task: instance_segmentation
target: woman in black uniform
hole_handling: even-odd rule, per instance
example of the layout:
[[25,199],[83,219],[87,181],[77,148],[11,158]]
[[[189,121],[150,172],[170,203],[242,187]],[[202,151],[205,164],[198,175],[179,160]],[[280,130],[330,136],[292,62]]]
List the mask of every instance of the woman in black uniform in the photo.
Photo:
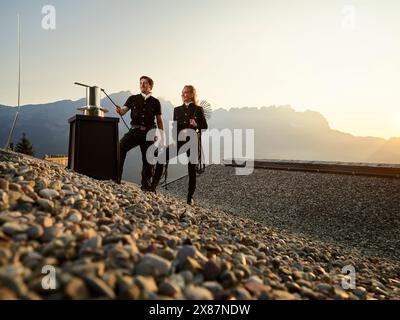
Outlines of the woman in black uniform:
[[[206,130],[208,127],[203,108],[197,105],[197,96],[196,89],[191,85],[186,85],[182,91],[182,98],[183,104],[175,108],[173,117],[174,123],[177,127],[177,137],[173,137],[176,142],[177,140],[177,155],[183,152],[179,150],[185,143],[189,141],[189,137],[184,141],[179,141],[177,138],[182,130],[189,129],[196,130],[200,135],[202,130]],[[187,203],[193,206],[193,196],[196,186],[196,166],[197,162],[193,163],[189,161],[188,165],[189,183],[187,198]],[[156,165],[152,183],[152,191],[155,192],[164,171],[166,165],[159,162]],[[169,151],[170,153],[171,146],[165,149],[167,164],[170,157]],[[196,138],[196,145],[194,146],[197,151],[198,145],[198,141]],[[190,158],[190,153],[188,149],[187,154]]]

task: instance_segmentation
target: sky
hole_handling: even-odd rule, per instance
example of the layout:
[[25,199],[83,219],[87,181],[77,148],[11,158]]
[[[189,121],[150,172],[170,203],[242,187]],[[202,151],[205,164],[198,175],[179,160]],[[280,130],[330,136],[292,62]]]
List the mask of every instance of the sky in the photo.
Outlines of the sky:
[[[180,93],[184,84],[192,84],[197,88],[200,98],[209,101],[214,108],[257,107],[276,105],[290,105],[297,111],[314,110],[326,117],[332,128],[359,136],[400,137],[400,1],[396,0],[131,0],[70,0],[66,1],[0,0],[0,104],[17,105],[17,12],[21,17],[22,104],[45,103],[65,99],[76,100],[84,96],[84,89],[72,84],[77,81],[106,88],[110,93],[129,90],[137,94],[140,75],[149,75],[155,80],[154,95],[168,100],[177,105],[181,102]],[[41,13],[44,5],[52,5],[55,10],[55,29],[43,28],[42,22],[49,22],[47,12]]]

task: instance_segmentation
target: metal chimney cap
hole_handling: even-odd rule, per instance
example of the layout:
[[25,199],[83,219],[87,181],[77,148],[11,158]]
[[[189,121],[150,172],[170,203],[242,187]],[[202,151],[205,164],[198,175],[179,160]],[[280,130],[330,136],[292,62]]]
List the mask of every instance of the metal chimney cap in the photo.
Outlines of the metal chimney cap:
[[78,108],[78,110],[83,111],[83,115],[95,116],[104,117],[104,114],[108,112],[108,110],[100,106],[100,88],[97,86],[87,86],[87,90],[89,95],[87,101],[87,105],[83,107]]

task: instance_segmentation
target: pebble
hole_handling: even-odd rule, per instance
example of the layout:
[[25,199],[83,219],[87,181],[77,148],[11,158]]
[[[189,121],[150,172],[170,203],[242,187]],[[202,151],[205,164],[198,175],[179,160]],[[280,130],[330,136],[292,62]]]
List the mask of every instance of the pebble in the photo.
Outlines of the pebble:
[[8,195],[5,191],[1,190],[0,191],[0,210],[6,210],[4,209],[8,208],[9,203],[9,199]]
[[358,288],[354,289],[353,293],[361,300],[365,300],[367,297],[367,290],[365,288],[361,287],[356,287]]
[[22,195],[22,193],[15,191],[11,191],[11,190],[7,193],[8,195],[8,200],[9,204],[15,204],[19,199]]
[[37,239],[43,236],[44,232],[44,230],[42,226],[36,224],[32,226],[27,230],[28,237],[31,239]]
[[185,289],[184,293],[187,299],[192,300],[211,300],[214,298],[213,297],[212,293],[208,290],[206,288],[192,285],[190,285]]
[[22,191],[22,188],[20,184],[16,183],[10,183],[9,185],[9,189],[13,191],[18,192],[18,193]]
[[300,292],[301,290],[301,288],[299,284],[294,282],[286,282],[286,284],[285,284],[290,293]]
[[221,266],[216,261],[210,260],[205,264],[203,275],[204,273],[205,280],[209,281],[216,280],[219,275],[220,275],[221,271]]
[[[223,293],[224,289],[221,284],[220,284],[216,281],[206,281],[202,283],[202,286],[206,288],[208,290],[213,294],[214,298],[218,298]],[[248,295],[246,296],[251,297],[247,291],[243,289],[241,289],[245,291],[245,293],[241,293],[243,296]]]
[[39,191],[39,195],[44,198],[47,199],[51,200],[59,196],[59,194],[56,190],[52,189],[43,189]]
[[198,272],[202,270],[202,267],[198,261],[197,263],[197,260],[191,257],[187,257],[183,267],[183,269],[191,271],[193,274]]
[[63,186],[62,182],[58,180],[54,180],[56,181],[52,181],[49,185],[49,188],[52,190],[61,190]]
[[84,242],[83,243],[81,247],[80,252],[91,251],[98,249],[100,249],[102,245],[102,240],[101,236],[95,236],[89,239]]
[[322,293],[326,295],[332,295],[336,292],[335,291],[334,287],[328,284],[318,284],[315,288],[315,290]]
[[54,208],[54,204],[51,200],[45,199],[40,198],[40,199],[37,200],[37,201],[41,208],[43,208],[45,210],[50,211]]
[[64,290],[67,297],[67,298],[71,299],[76,300],[88,299],[90,297],[90,293],[85,283],[82,279],[78,278],[72,278],[66,285]]
[[233,286],[237,284],[238,280],[234,272],[228,271],[226,271],[222,273],[220,277],[221,284],[226,288],[232,287]]
[[44,228],[44,234],[42,238],[43,241],[48,242],[58,237],[62,234],[62,230],[56,227],[47,227],[49,228]]
[[78,222],[82,221],[82,215],[79,211],[75,210],[71,210],[68,216],[67,220],[72,222],[75,223],[80,223]]
[[156,283],[153,277],[150,277],[138,275],[139,276],[135,276],[134,281],[135,284],[143,291],[152,292],[154,293],[158,291],[158,288]]
[[336,288],[335,291],[334,299],[339,300],[345,300],[349,299],[349,295],[346,291],[339,289]]
[[172,281],[168,280],[165,280],[160,284],[159,289],[159,293],[165,295],[172,297],[177,297],[181,294],[181,290],[179,286]]
[[[234,291],[234,296],[235,294],[236,299],[241,300],[252,300],[252,297],[249,292],[245,289],[241,287],[237,287]],[[213,291],[214,297],[218,297],[218,295],[215,295]],[[219,294],[221,294],[220,292]]]
[[9,192],[9,184],[8,180],[6,180],[2,178],[0,178],[0,189],[2,189],[2,190],[7,192],[8,190]]
[[195,258],[197,260],[201,263],[203,263],[207,261],[208,260],[204,255],[199,252],[195,246],[191,245],[184,245],[178,252],[177,256],[177,260],[179,264],[179,266],[183,268],[183,267],[186,262],[186,258],[189,257]]
[[189,270],[184,270],[180,272],[180,274],[184,280],[185,284],[189,284],[193,282],[193,277],[194,279],[193,273]]
[[36,219],[36,223],[40,224],[41,226],[45,228],[49,228],[49,227],[53,226],[53,222],[52,218],[45,216],[40,216]]
[[185,280],[182,274],[173,274],[169,276],[169,279],[174,283],[180,288],[183,289],[185,286]]
[[22,216],[22,213],[17,211],[4,211],[0,213],[0,222],[12,222]]
[[297,296],[286,291],[280,290],[275,290],[273,293],[274,299],[279,300],[298,300],[298,298]]
[[158,255],[170,261],[174,260],[176,257],[176,252],[173,250],[169,248],[165,248],[158,251],[157,254]]
[[20,167],[17,172],[17,175],[21,175],[22,176],[26,174],[31,172],[32,171],[30,167]]
[[137,274],[145,276],[151,276],[155,277],[168,275],[171,267],[171,262],[157,255],[150,253],[146,253],[143,257],[138,263],[135,269]]
[[300,292],[302,296],[303,297],[309,299],[317,299],[318,295],[312,290],[308,288],[304,287],[302,287]]
[[177,259],[180,263],[184,263],[186,261],[186,257],[195,257],[197,253],[197,251],[196,247],[189,245],[184,245],[178,252]]
[[83,279],[91,292],[95,297],[110,299],[115,299],[116,297],[114,292],[112,288],[105,282],[101,279],[96,277],[88,276],[83,276]]
[[270,290],[270,288],[262,283],[261,283],[258,281],[247,281],[243,283],[244,287],[244,288],[250,292],[250,293],[256,297],[258,297],[263,294],[267,294]]
[[29,226],[25,224],[14,222],[6,222],[2,227],[3,231],[7,234],[12,236],[13,235],[26,232],[28,230]]
[[0,288],[0,300],[14,300],[18,299],[17,295],[11,290],[3,287],[4,288]]
[[35,201],[30,197],[24,194],[22,194],[21,197],[19,197],[18,201],[21,202],[31,203],[35,203]]

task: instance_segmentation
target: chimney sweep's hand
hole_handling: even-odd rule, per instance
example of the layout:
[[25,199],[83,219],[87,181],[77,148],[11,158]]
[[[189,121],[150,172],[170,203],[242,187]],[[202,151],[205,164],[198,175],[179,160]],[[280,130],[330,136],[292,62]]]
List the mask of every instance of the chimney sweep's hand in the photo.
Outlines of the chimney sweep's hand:
[[155,135],[153,140],[155,144],[159,139],[158,148],[162,149],[166,147],[166,139],[165,134],[163,130],[160,130],[159,132],[159,136],[157,135]]
[[197,124],[195,120],[194,119],[190,119],[190,125],[194,127],[197,127]]
[[118,114],[122,115],[122,111],[121,113],[122,110],[120,106],[116,106],[115,108],[115,112]]

